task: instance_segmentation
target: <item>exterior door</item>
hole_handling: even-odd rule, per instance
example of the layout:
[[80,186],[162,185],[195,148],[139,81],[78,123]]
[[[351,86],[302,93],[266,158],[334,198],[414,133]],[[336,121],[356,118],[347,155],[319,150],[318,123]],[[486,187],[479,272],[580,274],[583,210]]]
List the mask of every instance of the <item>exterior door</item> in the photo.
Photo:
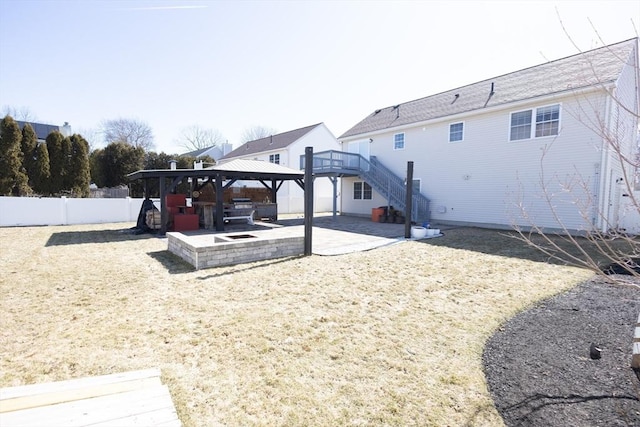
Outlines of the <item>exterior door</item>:
[[619,226],[622,231],[629,234],[640,235],[640,191],[629,192],[627,188],[624,188],[622,192],[620,209],[621,213],[619,216]]
[[354,154],[358,154],[363,157],[367,161],[360,164],[359,159],[355,156],[349,156],[348,165],[353,168],[357,168],[361,169],[368,170],[369,150],[369,139],[365,140],[349,142],[347,148],[348,152]]

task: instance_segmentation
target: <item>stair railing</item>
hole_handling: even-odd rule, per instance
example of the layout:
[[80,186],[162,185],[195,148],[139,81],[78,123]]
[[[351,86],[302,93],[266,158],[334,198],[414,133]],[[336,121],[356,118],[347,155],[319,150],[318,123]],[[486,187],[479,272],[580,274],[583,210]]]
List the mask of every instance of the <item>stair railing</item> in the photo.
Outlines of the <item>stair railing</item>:
[[[313,153],[313,173],[318,174],[322,173],[353,174],[358,175],[374,189],[388,200],[388,204],[401,211],[406,211],[406,190],[405,179],[398,176],[388,168],[380,163],[375,156],[370,156],[369,160],[358,154],[332,150]],[[414,188],[412,199],[412,221],[419,223],[429,220],[430,215],[429,206],[429,199]],[[300,169],[304,168],[304,155],[300,156]]]

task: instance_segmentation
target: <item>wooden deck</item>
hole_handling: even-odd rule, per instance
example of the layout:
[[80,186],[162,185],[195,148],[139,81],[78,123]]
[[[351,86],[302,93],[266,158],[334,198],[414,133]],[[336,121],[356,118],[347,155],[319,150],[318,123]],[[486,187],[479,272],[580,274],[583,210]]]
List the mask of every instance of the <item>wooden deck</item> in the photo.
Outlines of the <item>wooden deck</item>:
[[150,369],[123,373],[42,384],[37,384],[0,389],[0,427],[22,426],[63,426],[67,427],[96,426],[148,426],[181,427],[181,423],[178,417],[167,387],[161,383],[159,369]]

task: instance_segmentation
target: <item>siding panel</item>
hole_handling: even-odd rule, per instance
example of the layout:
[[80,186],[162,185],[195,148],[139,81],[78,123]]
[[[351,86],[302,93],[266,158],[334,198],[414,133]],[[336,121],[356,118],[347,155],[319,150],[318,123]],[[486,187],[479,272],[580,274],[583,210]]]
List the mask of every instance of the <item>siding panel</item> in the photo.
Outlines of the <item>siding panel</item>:
[[[393,150],[393,132],[382,133],[373,137],[370,153],[401,177],[406,175],[406,161],[414,160],[414,178],[422,180],[422,193],[431,199],[432,218],[435,222],[468,223],[508,227],[514,224],[529,226],[531,221],[546,228],[558,228],[560,224],[553,217],[560,214],[566,227],[581,230],[589,227],[594,209],[591,205],[595,199],[600,177],[596,172],[601,160],[601,137],[584,123],[599,123],[593,109],[603,111],[604,95],[593,93],[579,98],[570,96],[559,99],[548,99],[518,107],[517,111],[557,103],[561,104],[561,127],[559,136],[509,142],[510,113],[517,110],[507,109],[481,114],[476,113],[459,119],[465,121],[464,142],[448,143],[448,131],[451,120],[441,121],[405,130],[405,150]],[[377,205],[378,199],[367,204],[361,203],[357,207],[347,202],[343,207],[345,212],[362,213]],[[346,180],[343,192],[349,194],[353,184]],[[446,212],[439,212],[440,207],[446,207]],[[521,207],[527,212],[523,218]]]

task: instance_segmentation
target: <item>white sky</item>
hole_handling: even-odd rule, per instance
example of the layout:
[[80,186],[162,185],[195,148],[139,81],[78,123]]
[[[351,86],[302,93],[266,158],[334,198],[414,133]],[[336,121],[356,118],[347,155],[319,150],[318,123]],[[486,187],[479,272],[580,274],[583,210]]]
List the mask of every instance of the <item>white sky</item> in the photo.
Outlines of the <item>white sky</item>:
[[41,122],[59,125],[69,121],[74,131],[89,136],[102,120],[123,117],[143,120],[153,128],[157,151],[174,153],[186,151],[173,143],[184,127],[192,125],[217,129],[236,147],[244,129],[258,124],[283,132],[323,121],[337,137],[375,110],[578,53],[559,22],[582,51],[635,37],[640,29],[640,0],[616,1],[513,1],[509,2],[425,1],[421,2],[351,1],[106,1],[0,0],[0,107],[28,108]]

